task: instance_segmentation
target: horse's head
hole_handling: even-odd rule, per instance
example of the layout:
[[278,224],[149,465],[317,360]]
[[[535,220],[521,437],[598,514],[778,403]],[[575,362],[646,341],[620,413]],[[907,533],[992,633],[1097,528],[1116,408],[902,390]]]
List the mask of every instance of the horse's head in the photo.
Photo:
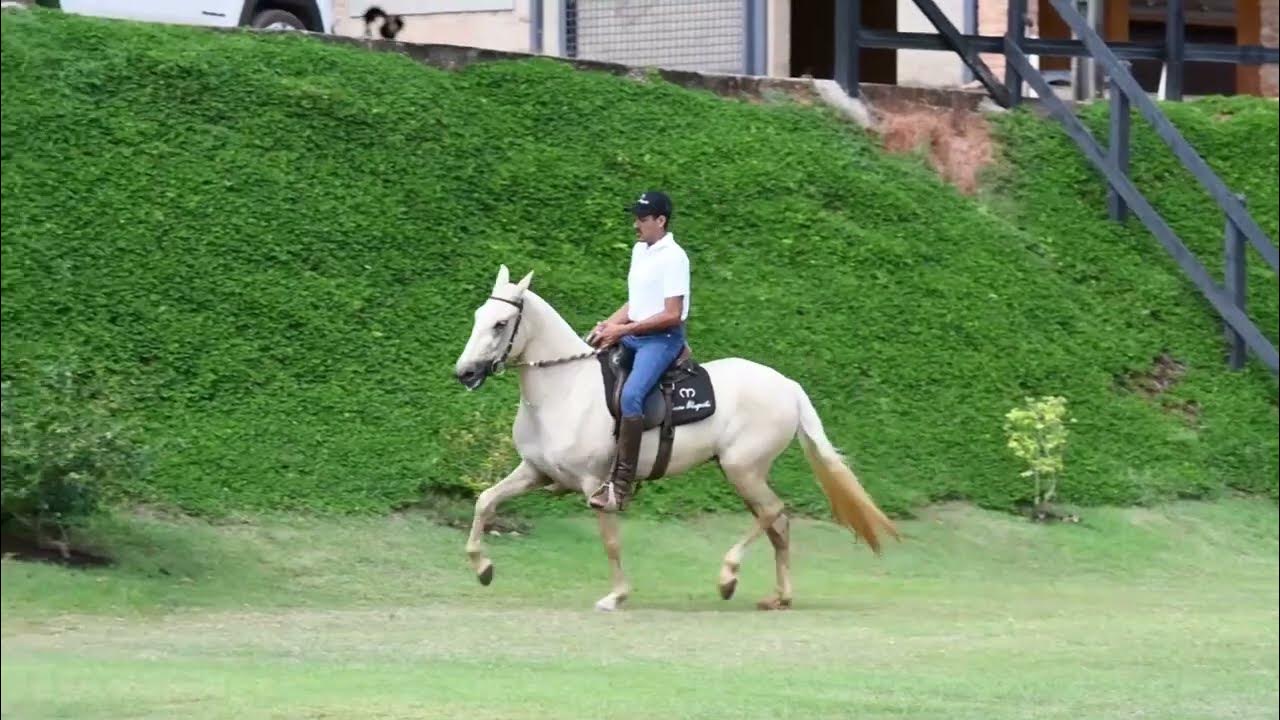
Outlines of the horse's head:
[[519,357],[529,334],[519,332],[524,310],[524,296],[533,276],[532,271],[515,284],[510,283],[508,267],[501,265],[490,297],[476,309],[472,332],[455,366],[455,377],[469,390],[475,390],[510,357]]

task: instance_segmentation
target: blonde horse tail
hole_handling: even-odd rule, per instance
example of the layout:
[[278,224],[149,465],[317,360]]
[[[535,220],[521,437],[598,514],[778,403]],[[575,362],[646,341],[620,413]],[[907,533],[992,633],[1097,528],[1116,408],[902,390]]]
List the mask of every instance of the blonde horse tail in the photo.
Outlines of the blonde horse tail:
[[879,532],[883,531],[900,540],[901,536],[892,522],[877,506],[827,437],[821,421],[809,397],[797,382],[796,387],[800,418],[798,435],[807,458],[830,504],[832,512],[837,521],[854,532],[865,541],[877,555],[881,547]]

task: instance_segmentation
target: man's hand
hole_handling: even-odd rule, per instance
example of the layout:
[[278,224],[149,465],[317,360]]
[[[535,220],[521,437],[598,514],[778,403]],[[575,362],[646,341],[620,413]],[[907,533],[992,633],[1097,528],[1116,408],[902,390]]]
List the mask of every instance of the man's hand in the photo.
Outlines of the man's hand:
[[629,323],[615,323],[606,321],[606,322],[599,324],[593,332],[593,337],[594,343],[597,348],[606,348],[615,344],[623,337],[630,333]]

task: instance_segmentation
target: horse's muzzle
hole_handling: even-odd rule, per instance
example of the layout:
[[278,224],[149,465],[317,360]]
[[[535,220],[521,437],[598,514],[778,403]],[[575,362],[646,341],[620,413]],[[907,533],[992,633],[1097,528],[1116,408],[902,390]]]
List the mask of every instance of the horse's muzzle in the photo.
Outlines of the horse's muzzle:
[[456,373],[456,377],[461,384],[469,390],[474,390],[480,387],[484,382],[487,377],[488,373],[485,369],[476,367],[471,367]]

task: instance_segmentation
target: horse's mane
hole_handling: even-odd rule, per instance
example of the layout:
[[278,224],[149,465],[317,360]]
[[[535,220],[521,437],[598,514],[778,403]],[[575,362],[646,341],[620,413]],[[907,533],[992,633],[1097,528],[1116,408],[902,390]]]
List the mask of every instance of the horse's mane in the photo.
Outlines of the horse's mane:
[[524,296],[526,305],[536,309],[539,321],[545,325],[539,329],[544,333],[553,332],[558,335],[563,335],[567,341],[571,336],[577,344],[573,348],[566,348],[566,352],[573,352],[583,348],[588,347],[585,341],[559,312],[544,298],[531,289],[525,289]]

